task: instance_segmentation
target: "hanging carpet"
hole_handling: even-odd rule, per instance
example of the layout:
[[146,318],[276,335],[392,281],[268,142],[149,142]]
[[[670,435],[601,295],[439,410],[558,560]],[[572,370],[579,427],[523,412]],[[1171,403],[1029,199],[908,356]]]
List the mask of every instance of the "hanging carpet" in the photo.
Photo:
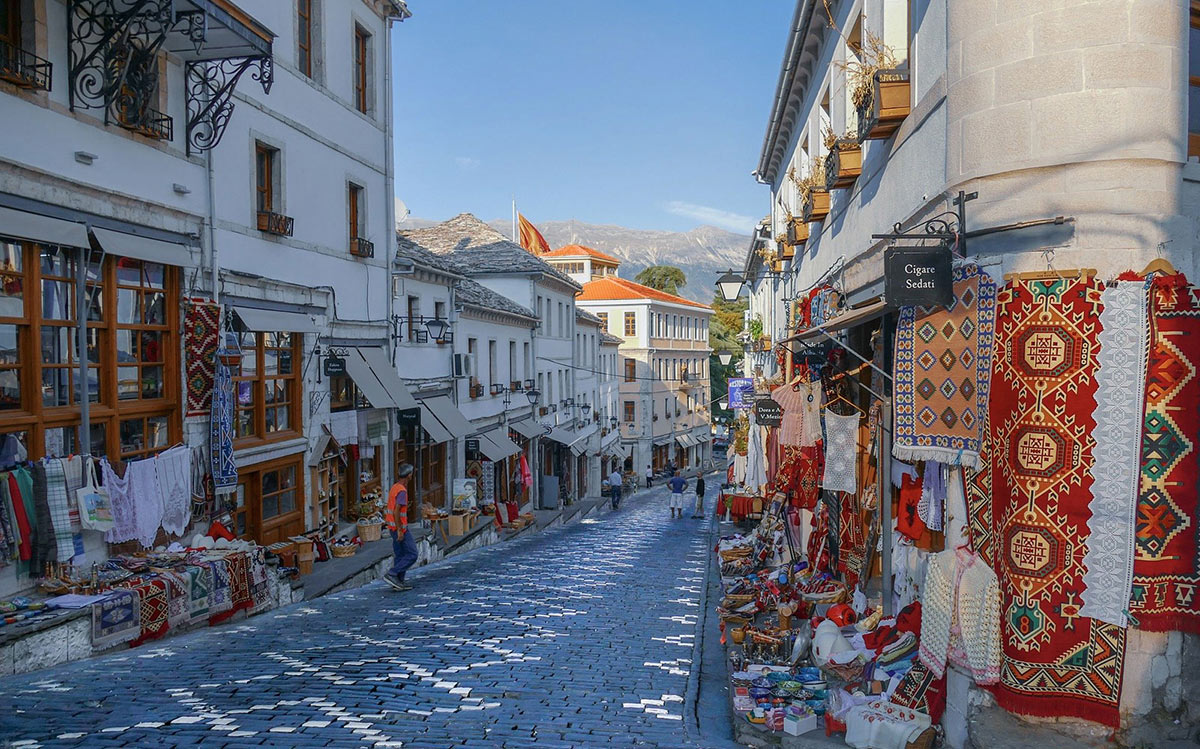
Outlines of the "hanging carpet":
[[1001,584],[1001,641],[1004,657],[1000,683],[993,688],[998,704],[1015,713],[1047,717],[1077,717],[1117,727],[1125,642],[1125,629],[1080,615],[1092,480],[1096,358],[1102,285],[1090,278],[1060,278],[1049,280],[1016,280],[998,294],[996,321],[997,352],[993,370],[990,408],[992,496],[997,558],[995,569]]
[[216,356],[219,340],[219,322],[220,306],[214,303],[198,300],[190,300],[185,303],[185,317],[184,321],[186,358],[185,363],[187,388],[185,416],[208,416],[215,378]]
[[233,421],[234,415],[233,386],[230,368],[218,363],[213,390],[210,427],[210,453],[214,486],[217,494],[230,493],[236,489],[238,473],[233,450]]

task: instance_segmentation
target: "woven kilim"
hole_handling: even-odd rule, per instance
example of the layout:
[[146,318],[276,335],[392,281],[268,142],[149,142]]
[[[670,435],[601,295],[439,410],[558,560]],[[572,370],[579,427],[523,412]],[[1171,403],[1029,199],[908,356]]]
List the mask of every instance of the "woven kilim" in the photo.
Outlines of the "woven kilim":
[[996,284],[986,272],[974,265],[957,268],[954,275],[954,300],[948,308],[902,307],[897,325],[895,357],[895,436],[892,455],[906,461],[933,460],[950,465],[978,466],[984,412],[987,408],[994,339]]
[[160,638],[169,631],[169,601],[168,582],[163,579],[152,579],[143,581],[130,587],[140,595],[140,631],[136,639],[131,642],[131,647],[135,647],[148,641]]
[[209,593],[212,586],[212,569],[206,566],[188,566],[186,570],[189,582],[189,615],[192,622],[207,618],[209,610]]
[[971,547],[995,570],[995,538],[992,505],[990,446],[990,425],[985,414],[984,433],[980,453],[981,465],[978,469],[964,468],[965,490],[965,498],[967,509],[967,534]]
[[1080,616],[1092,479],[1096,360],[1101,284],[1089,278],[1017,281],[997,295],[996,350],[989,417],[996,566],[1002,594],[1001,639],[1004,658],[1000,683],[993,688],[998,704],[1012,712],[1043,717],[1070,716],[1118,727],[1125,629]]
[[210,616],[210,625],[222,622],[230,618],[239,611],[251,609],[254,604],[250,574],[249,560],[247,555],[243,553],[234,553],[226,556],[225,561],[229,571],[230,599],[231,607],[226,611]]
[[789,493],[792,505],[806,509],[813,509],[819,498],[820,485],[823,469],[823,446],[819,441],[815,446],[803,447],[788,445],[781,446],[782,457],[777,470],[777,478],[779,489]]
[[187,386],[186,403],[186,416],[208,416],[215,374],[216,356],[219,340],[219,322],[220,306],[214,303],[190,299],[185,305],[185,347],[186,355],[185,366]]
[[140,600],[136,590],[118,589],[106,594],[105,600],[91,606],[92,622],[92,645],[94,649],[101,650],[136,639],[140,631]]
[[210,447],[211,468],[214,487],[218,494],[232,492],[236,488],[238,476],[233,447],[233,419],[234,415],[233,386],[231,372],[227,366],[219,364],[216,369],[211,406],[210,435]]
[[1147,372],[1134,557],[1134,573],[1130,608],[1141,629],[1153,631],[1181,630],[1200,634],[1200,529],[1198,525],[1198,498],[1200,475],[1200,455],[1196,444],[1200,430],[1200,294],[1182,275],[1153,279],[1150,300],[1150,343]]
[[936,677],[930,669],[918,659],[914,659],[912,666],[902,678],[891,698],[893,703],[929,714],[933,722],[940,721],[946,702],[946,676]]

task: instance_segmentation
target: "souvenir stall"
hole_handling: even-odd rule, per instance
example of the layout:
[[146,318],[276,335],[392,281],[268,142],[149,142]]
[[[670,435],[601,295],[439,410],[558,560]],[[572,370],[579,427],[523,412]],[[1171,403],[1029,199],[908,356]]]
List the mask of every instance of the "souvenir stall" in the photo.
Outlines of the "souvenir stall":
[[740,731],[844,732],[847,745],[875,748],[929,746],[942,731],[949,746],[963,745],[967,704],[994,704],[1019,716],[1076,719],[1119,730],[1129,714],[1121,701],[1123,680],[1151,677],[1124,673],[1127,644],[1142,633],[1200,633],[1200,598],[1186,593],[1200,582],[1196,533],[1200,456],[1188,435],[1200,432],[1200,291],[1161,260],[1143,269],[1102,281],[1088,270],[1014,274],[998,280],[974,263],[947,264],[945,300],[927,306],[868,304],[815,321],[801,304],[783,361],[789,382],[762,383],[785,413],[774,435],[747,417],[746,473],[753,469],[757,441],[766,444],[767,479],[760,513],[726,511],[742,527],[717,544],[723,593],[718,609],[723,637],[729,647],[731,690]]

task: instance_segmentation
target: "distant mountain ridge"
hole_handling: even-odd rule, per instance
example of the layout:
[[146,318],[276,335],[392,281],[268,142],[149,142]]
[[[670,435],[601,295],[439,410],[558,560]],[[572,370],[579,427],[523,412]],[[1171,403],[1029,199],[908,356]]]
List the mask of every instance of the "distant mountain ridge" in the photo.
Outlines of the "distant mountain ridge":
[[[581,244],[614,256],[621,260],[620,276],[633,280],[642,269],[652,265],[673,265],[684,270],[689,283],[679,291],[682,297],[708,304],[712,302],[716,279],[730,268],[740,269],[743,265],[750,236],[711,226],[701,226],[685,232],[635,229],[614,225],[591,224],[573,220],[539,222],[537,226],[553,250],[568,244]],[[494,220],[487,223],[507,236],[511,234],[511,220]],[[402,228],[418,228],[439,223],[413,217],[403,223]]]

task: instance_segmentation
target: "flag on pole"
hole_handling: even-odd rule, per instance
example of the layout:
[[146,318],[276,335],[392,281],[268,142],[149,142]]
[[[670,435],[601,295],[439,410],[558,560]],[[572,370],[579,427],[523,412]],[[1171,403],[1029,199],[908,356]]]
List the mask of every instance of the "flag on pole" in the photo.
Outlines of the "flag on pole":
[[520,244],[523,248],[535,255],[539,255],[551,251],[547,241],[534,225],[530,222],[522,215],[518,213],[519,232]]

